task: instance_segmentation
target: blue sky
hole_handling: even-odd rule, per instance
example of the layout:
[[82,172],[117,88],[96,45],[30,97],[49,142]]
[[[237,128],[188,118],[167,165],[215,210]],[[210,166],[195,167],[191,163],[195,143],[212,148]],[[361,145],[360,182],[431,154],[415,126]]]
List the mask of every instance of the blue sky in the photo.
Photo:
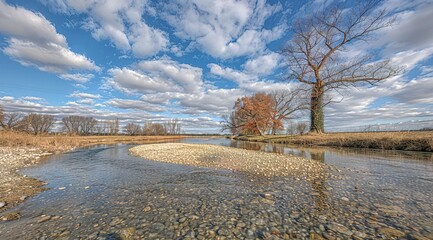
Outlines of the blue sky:
[[[61,117],[69,115],[82,115],[105,119],[119,118],[124,123],[131,122],[142,123],[147,120],[158,122],[174,118],[180,119],[185,132],[219,132],[221,116],[229,112],[237,98],[257,92],[293,88],[296,83],[285,80],[288,73],[283,56],[279,54],[281,48],[291,35],[290,26],[292,19],[301,10],[308,12],[309,6],[329,3],[329,0],[303,1],[243,1],[185,0],[163,1],[129,0],[125,1],[69,0],[8,1],[0,0],[0,103],[7,111],[32,112],[51,114]],[[373,41],[356,43],[346,50],[354,56],[368,49],[376,49],[377,58],[389,58],[397,64],[405,67],[405,72],[374,87],[361,86],[344,91],[342,95],[335,95],[343,101],[327,105],[325,128],[334,129],[378,124],[433,120],[433,20],[433,5],[431,1],[384,0],[382,7],[386,7],[396,19],[396,24],[377,33]]]

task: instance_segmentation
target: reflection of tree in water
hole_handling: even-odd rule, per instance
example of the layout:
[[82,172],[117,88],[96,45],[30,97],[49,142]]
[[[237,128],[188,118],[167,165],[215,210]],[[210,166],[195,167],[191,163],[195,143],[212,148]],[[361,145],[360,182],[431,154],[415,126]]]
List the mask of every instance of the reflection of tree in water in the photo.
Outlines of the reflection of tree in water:
[[[326,187],[326,178],[323,176],[328,176],[325,174],[318,173],[320,174],[317,174],[324,177],[319,177],[313,178],[309,181],[311,185],[312,191],[312,197],[314,202],[314,206],[313,211],[317,211],[317,213],[321,213],[329,208],[329,193]],[[308,152],[310,153],[311,159],[325,163],[325,150],[317,149],[312,149]]]
[[325,151],[323,150],[313,149],[311,150],[310,151],[311,159],[314,160],[325,163]]
[[240,141],[231,141],[230,143],[230,147],[245,149],[252,150],[261,151],[262,149],[262,144],[254,143],[256,142]]

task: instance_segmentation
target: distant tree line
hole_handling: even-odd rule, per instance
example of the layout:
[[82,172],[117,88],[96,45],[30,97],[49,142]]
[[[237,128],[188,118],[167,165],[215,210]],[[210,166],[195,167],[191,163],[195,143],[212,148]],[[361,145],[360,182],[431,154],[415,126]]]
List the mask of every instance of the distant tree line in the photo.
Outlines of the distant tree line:
[[[90,135],[116,135],[121,134],[121,129],[119,119],[109,120],[98,120],[92,117],[89,117],[74,115],[64,117],[57,121],[55,117],[51,115],[31,113],[27,114],[11,112],[5,112],[3,108],[0,105],[0,128],[6,130],[18,131],[25,132],[37,135],[50,133],[58,122],[61,126],[60,131],[69,135],[79,135],[83,136]],[[123,128],[125,134],[130,135],[177,135],[182,133],[181,125],[178,119],[174,119],[159,123],[154,123],[150,121],[146,121],[143,126],[135,123],[128,123]]]
[[129,135],[178,135],[182,133],[182,130],[181,125],[178,119],[172,119],[174,120],[169,120],[162,123],[154,123],[150,121],[146,121],[142,128],[139,124],[133,123],[128,123],[125,127],[125,133]]

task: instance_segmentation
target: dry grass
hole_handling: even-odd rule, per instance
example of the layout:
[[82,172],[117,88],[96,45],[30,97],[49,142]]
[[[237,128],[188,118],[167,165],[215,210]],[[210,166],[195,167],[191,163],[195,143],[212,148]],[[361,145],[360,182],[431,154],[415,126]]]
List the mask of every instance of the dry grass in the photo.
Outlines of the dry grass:
[[56,135],[39,135],[37,136],[20,132],[6,131],[0,131],[0,146],[13,147],[34,147],[51,152],[61,151],[61,152],[70,150],[77,147],[81,147],[102,144],[127,143],[142,143],[151,142],[168,141],[174,139],[184,138],[184,136],[78,136]]
[[395,150],[422,151],[433,152],[433,131],[415,131],[413,132],[385,132],[363,133],[340,133],[316,134],[309,134],[302,136],[267,136],[263,137],[259,136],[245,136],[237,137],[234,139],[241,140],[263,142],[267,142],[304,145],[319,146],[350,147]]

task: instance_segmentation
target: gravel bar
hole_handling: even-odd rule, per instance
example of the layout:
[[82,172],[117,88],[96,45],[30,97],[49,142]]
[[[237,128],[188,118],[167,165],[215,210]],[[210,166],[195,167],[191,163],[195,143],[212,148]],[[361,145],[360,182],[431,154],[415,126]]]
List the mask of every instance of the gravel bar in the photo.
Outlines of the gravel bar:
[[1,212],[22,202],[28,198],[42,191],[44,189],[40,188],[43,184],[41,181],[19,174],[19,169],[31,166],[38,163],[42,157],[50,155],[52,154],[36,148],[20,147],[0,147],[0,212]]
[[214,145],[198,144],[170,143],[163,144],[148,144],[134,147],[130,149],[131,154],[150,160],[201,167],[220,169],[225,169],[252,173],[268,177],[279,176],[292,176],[303,179],[321,177],[331,168],[327,165],[317,161],[299,157],[273,153],[268,153]]

